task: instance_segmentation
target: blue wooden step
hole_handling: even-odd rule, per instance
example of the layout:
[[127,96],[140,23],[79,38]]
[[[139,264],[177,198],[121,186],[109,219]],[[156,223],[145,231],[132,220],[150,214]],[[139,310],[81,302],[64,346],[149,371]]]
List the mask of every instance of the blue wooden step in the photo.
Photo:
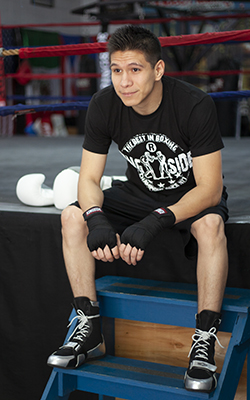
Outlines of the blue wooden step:
[[[232,333],[224,361],[222,370],[218,379],[218,385],[214,392],[210,394],[189,392],[184,389],[183,377],[185,372],[184,368],[116,357],[112,356],[112,351],[100,360],[89,362],[75,370],[65,370],[54,368],[41,400],[66,400],[71,392],[75,390],[80,390],[98,393],[100,400],[106,396],[117,397],[134,400],[184,400],[193,399],[233,400],[246,356],[250,347],[250,291],[243,289],[227,288],[223,302],[221,330]],[[113,338],[112,333],[114,323],[107,325],[107,321],[112,321],[116,318],[187,327],[194,327],[197,308],[197,289],[196,285],[163,282],[114,276],[106,276],[96,281],[97,292],[100,305],[100,312],[104,322],[103,327],[107,343]],[[67,336],[71,334],[74,327],[72,323]],[[250,391],[248,390],[248,400],[250,400]],[[70,318],[75,316],[74,310]]]
[[171,366],[160,364],[117,357],[106,356],[102,359],[89,362],[76,370],[63,370],[54,368],[59,375],[59,393],[63,396],[70,390],[70,386],[64,387],[64,382],[68,383],[67,378],[73,378],[72,383],[72,389],[74,389],[127,399],[136,400],[140,399],[147,400],[157,399],[158,400],[169,400],[176,399],[180,400],[189,399],[196,400],[205,399],[209,399],[209,395],[202,393],[195,394],[184,389],[183,380],[185,368]]
[[[197,311],[197,286],[183,283],[173,283],[124,277],[107,276],[97,280],[96,283],[98,298],[100,302],[101,314],[108,317],[125,319],[170,325],[188,327],[195,327],[195,315]],[[230,288],[226,288],[222,309],[223,316],[220,330],[230,332],[232,331],[235,321],[239,314],[248,315],[250,308],[250,290],[246,289]]]

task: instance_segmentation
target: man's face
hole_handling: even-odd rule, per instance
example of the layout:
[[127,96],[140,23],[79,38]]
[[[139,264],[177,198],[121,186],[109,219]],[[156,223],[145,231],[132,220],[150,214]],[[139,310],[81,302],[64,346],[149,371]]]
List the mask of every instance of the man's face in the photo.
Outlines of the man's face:
[[[164,63],[160,60],[153,69],[151,65],[145,58],[144,54],[142,52],[135,50],[131,50],[127,51],[120,51],[114,52],[111,56],[111,69],[113,86],[117,94],[125,105],[132,108],[137,112],[145,115],[154,112],[158,107],[160,103],[162,94],[161,81],[161,77],[164,72]],[[162,70],[162,63],[163,65],[163,73]]]

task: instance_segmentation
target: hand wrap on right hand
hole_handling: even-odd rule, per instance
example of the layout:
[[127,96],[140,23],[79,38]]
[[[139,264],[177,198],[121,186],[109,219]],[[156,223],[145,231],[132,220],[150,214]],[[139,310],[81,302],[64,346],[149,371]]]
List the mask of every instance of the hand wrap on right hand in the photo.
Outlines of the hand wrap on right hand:
[[110,250],[117,245],[117,241],[116,234],[109,222],[104,213],[100,207],[96,206],[91,208],[84,212],[83,216],[88,225],[89,233],[87,237],[87,244],[91,252],[99,248],[103,249],[107,245],[109,246]]

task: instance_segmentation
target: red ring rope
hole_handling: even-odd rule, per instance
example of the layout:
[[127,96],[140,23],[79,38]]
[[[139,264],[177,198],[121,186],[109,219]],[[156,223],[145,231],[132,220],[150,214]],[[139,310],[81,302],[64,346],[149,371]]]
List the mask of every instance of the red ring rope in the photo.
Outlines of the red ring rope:
[[50,46],[31,48],[23,48],[19,49],[19,57],[24,59],[25,58],[49,57],[63,56],[72,55],[78,55],[98,53],[105,52],[106,50],[106,42],[101,42],[99,43],[92,43],[78,44],[68,45],[54,46]]
[[[195,34],[167,37],[160,37],[159,39],[162,47],[172,46],[176,46],[210,44],[220,43],[232,41],[238,42],[241,41],[250,41],[250,30],[242,30],[239,31],[212,32],[200,34]],[[99,53],[107,51],[106,44],[105,42],[101,43],[90,43],[56,46],[51,46],[31,48],[23,48],[19,49],[19,57],[23,59],[26,58],[49,57],[73,55],[81,55],[86,54]]]

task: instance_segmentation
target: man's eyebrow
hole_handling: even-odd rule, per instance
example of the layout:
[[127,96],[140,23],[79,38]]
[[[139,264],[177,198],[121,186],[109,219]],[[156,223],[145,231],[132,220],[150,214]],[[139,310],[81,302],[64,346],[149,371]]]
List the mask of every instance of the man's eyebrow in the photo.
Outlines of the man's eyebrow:
[[[136,62],[132,62],[128,64],[128,66],[132,66],[134,65],[142,68],[145,66],[141,64]],[[118,67],[119,67],[119,64],[115,63],[111,63],[110,66],[110,68],[115,66]]]

